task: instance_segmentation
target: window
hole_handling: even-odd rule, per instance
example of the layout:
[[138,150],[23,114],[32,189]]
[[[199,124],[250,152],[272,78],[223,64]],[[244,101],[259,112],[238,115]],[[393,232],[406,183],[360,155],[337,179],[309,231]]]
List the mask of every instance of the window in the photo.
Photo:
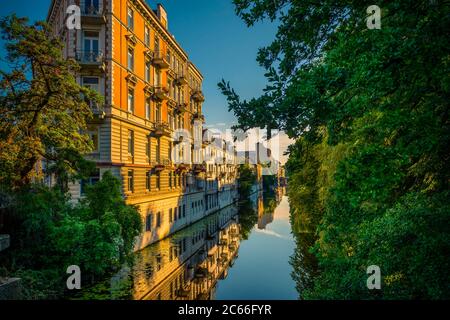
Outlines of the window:
[[178,209],[176,206],[174,210],[175,220],[178,218],[179,220],[180,216],[178,216]]
[[97,62],[99,58],[100,53],[99,46],[99,33],[97,32],[89,31],[85,31],[83,34],[83,52],[81,57],[80,57],[82,61],[89,62]]
[[161,83],[161,71],[159,69],[155,69],[154,80],[154,85],[157,87],[159,87]]
[[170,112],[168,115],[168,120],[170,129],[174,130],[174,123],[173,119],[174,117]]
[[177,219],[177,212],[175,207],[174,216],[174,221],[178,220]]
[[159,54],[159,48],[160,50],[159,43],[159,39],[160,38],[156,37],[154,39],[154,49],[156,54]]
[[80,194],[83,195],[84,195],[86,190],[86,186],[93,185],[96,183],[100,180],[100,170],[98,169],[96,169],[94,173],[88,178],[86,179],[82,179],[80,183]]
[[172,177],[173,173],[171,172],[169,172],[169,188],[172,188]]
[[160,156],[160,147],[161,147],[160,143],[160,139],[158,138],[156,141],[156,162],[159,163],[161,162],[160,159],[161,161]]
[[158,123],[162,121],[161,109],[161,105],[159,102],[156,107],[156,122],[158,122]]
[[146,82],[150,82],[151,78],[151,73],[150,75],[151,69],[151,62],[148,60],[146,60],[145,63],[145,80]]
[[145,118],[148,120],[150,120],[151,110],[151,102],[150,98],[146,98],[145,105]]
[[127,25],[129,29],[133,30],[134,26],[134,11],[129,7],[128,6],[127,17]]
[[150,46],[150,30],[148,26],[145,26],[144,29],[144,41],[146,46]]
[[133,192],[134,190],[134,170],[128,170],[128,192]]
[[147,171],[146,174],[146,190],[149,191],[151,190],[151,171]]
[[82,12],[89,15],[98,14],[100,9],[99,2],[99,0],[85,0],[84,3],[82,1]]
[[[82,79],[82,83],[84,87],[87,87],[92,90],[97,92],[101,91],[99,89],[99,78],[97,77],[83,77]],[[96,102],[94,101],[87,101],[87,102],[91,108],[93,108],[97,107]]]
[[128,69],[132,71],[134,70],[134,49],[131,47],[129,47],[128,50]]
[[99,150],[99,138],[98,129],[93,129],[88,131],[88,137],[89,135],[91,142],[92,140],[93,148],[92,152],[98,152]]
[[156,227],[160,227],[161,225],[161,212],[158,212],[157,215],[156,223]]
[[159,191],[160,188],[161,176],[159,172],[156,174],[156,187]]
[[[157,271],[161,270],[162,266],[162,258],[159,254],[156,258],[156,264],[157,268],[156,266]],[[160,214],[159,212],[158,214]]]
[[169,211],[169,222],[172,222],[173,220],[172,208],[170,208]]
[[128,157],[132,160],[134,157],[134,132],[131,130],[129,130],[128,133]]
[[186,215],[186,207],[184,203],[183,205],[183,217],[187,216]]
[[128,112],[133,113],[134,113],[134,89],[130,88],[128,91]]
[[147,163],[150,163],[151,161],[151,138],[149,137],[147,137],[145,149],[146,159]]
[[148,215],[147,213],[146,219],[146,224],[145,222],[146,229],[144,230],[148,231],[151,231],[151,229],[153,222],[153,214],[149,213]]
[[183,218],[182,217],[182,209],[181,204],[178,208],[179,219]]
[[168,144],[168,151],[167,158],[170,160],[172,160],[172,142],[169,141]]

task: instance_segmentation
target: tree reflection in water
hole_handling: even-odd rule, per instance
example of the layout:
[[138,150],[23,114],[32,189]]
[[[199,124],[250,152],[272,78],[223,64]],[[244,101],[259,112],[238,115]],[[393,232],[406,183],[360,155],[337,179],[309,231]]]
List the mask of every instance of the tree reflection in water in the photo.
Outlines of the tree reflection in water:
[[306,289],[310,289],[313,284],[313,280],[318,274],[318,270],[317,259],[310,251],[312,247],[317,239],[316,235],[310,221],[308,219],[304,219],[304,215],[295,214],[295,211],[300,209],[296,208],[291,202],[290,213],[290,218],[292,230],[296,244],[296,249],[290,259],[290,263],[293,268],[291,275],[296,283],[296,288],[299,295],[299,299],[302,299],[302,294]]
[[[274,211],[280,203],[284,194],[284,190],[275,190],[274,192],[256,193],[252,195],[248,201],[242,201],[237,205],[233,205],[207,217],[167,238],[147,247],[134,255],[132,263],[126,265],[118,272],[109,278],[89,288],[83,288],[78,294],[69,298],[84,299],[124,299],[177,300],[214,299],[218,281],[227,277],[229,268],[232,267],[237,258],[241,241],[249,239],[249,235],[256,229],[263,229],[274,220]],[[308,250],[315,238],[311,233],[293,231],[297,248],[295,252],[290,258],[291,270],[280,270],[280,272],[290,272],[299,293],[311,284],[311,278],[314,274],[315,262]]]

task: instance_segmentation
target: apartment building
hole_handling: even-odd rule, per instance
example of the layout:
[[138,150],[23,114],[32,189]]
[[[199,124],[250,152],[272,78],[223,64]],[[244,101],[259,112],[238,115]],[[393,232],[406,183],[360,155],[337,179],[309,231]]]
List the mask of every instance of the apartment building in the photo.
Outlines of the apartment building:
[[[206,215],[234,201],[234,197],[226,196],[220,204],[212,205],[207,189],[209,181],[204,159],[206,145],[203,141],[203,127],[205,119],[201,108],[205,99],[202,90],[203,76],[170,32],[167,12],[159,3],[154,9],[144,0],[52,0],[47,19],[53,31],[65,44],[64,57],[75,59],[82,69],[76,76],[79,83],[97,91],[105,98],[102,105],[91,103],[95,118],[89,125],[88,132],[94,144],[94,151],[86,156],[97,163],[97,172],[87,180],[71,184],[70,189],[74,201],[83,197],[83,186],[97,182],[107,169],[123,181],[123,194],[127,203],[136,205],[140,209],[145,227],[135,249],[140,249],[202,218]],[[223,165],[215,173],[217,183],[236,185],[236,167]],[[68,28],[68,20],[80,12],[81,28]],[[217,198],[220,191],[217,184]],[[223,176],[222,172],[230,172]]]

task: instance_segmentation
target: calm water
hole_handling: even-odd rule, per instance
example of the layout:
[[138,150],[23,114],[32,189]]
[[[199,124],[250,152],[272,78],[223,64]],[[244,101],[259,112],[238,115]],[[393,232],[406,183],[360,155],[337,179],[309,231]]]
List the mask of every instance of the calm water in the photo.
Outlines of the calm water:
[[292,269],[289,260],[295,249],[295,242],[291,233],[291,228],[289,220],[289,205],[287,197],[283,196],[273,212],[269,211],[258,215],[258,224],[253,227],[247,240],[242,241],[239,250],[239,257],[233,267],[229,269],[227,279],[218,282],[215,299],[297,299],[298,295],[291,275]]
[[292,236],[289,215],[289,202],[282,189],[270,195],[255,194],[251,197],[251,201],[228,207],[161,241],[146,248],[135,254],[133,261],[130,265],[125,267],[111,278],[83,290],[76,298],[87,299],[146,299],[151,300],[160,299],[164,300],[183,299],[189,300],[198,299],[296,299],[300,296],[296,289],[296,283],[291,276],[293,269],[290,260],[296,249],[296,242]]

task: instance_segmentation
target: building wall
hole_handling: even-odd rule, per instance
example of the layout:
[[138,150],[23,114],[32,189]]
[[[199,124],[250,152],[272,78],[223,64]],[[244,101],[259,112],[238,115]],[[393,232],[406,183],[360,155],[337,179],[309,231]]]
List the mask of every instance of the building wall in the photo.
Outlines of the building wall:
[[[206,208],[207,190],[205,181],[208,175],[217,183],[215,193],[226,183],[233,184],[232,168],[214,166],[214,173],[202,169],[194,172],[192,158],[202,167],[204,150],[197,150],[194,155],[182,161],[185,165],[174,162],[174,151],[182,145],[189,151],[194,143],[192,134],[202,143],[203,122],[202,105],[204,98],[201,89],[203,77],[168,30],[168,17],[163,7],[158,5],[155,11],[143,0],[99,0],[100,6],[87,14],[83,5],[84,1],[66,0],[52,2],[48,17],[54,33],[65,42],[64,55],[77,59],[82,69],[76,76],[82,86],[89,81],[96,82],[96,89],[105,99],[105,104],[95,107],[95,119],[89,126],[89,132],[98,143],[98,148],[86,157],[96,162],[101,176],[104,171],[109,170],[122,181],[124,199],[127,203],[136,205],[140,210],[145,228],[149,214],[154,218],[150,230],[143,230],[135,249],[140,249],[202,218],[206,215],[232,203],[234,199],[228,190],[213,207]],[[79,4],[82,10],[81,30],[68,30],[65,25],[66,9],[69,4]],[[186,207],[186,217],[170,221],[170,211],[181,205]],[[81,182],[70,184],[70,190],[74,203],[82,197]],[[233,153],[228,154],[218,146],[217,153],[233,162]],[[177,143],[176,129],[183,130],[183,145]],[[133,91],[134,109],[129,110],[129,91]],[[133,64],[129,66],[129,49],[133,52]],[[128,16],[131,11],[133,18],[132,28],[128,23]],[[159,213],[161,223],[156,227],[155,215]],[[146,77],[146,65],[149,61],[150,78]],[[150,42],[146,41],[146,27],[149,32]],[[87,50],[88,46],[96,46],[99,50]],[[195,184],[188,184],[189,176],[195,180]],[[146,110],[146,101],[150,101],[150,111]],[[150,171],[150,186],[146,181]],[[160,74],[160,81],[156,81],[156,74]],[[131,143],[132,153],[128,152]],[[203,186],[196,180],[203,181]],[[129,139],[131,131],[133,139]]]

